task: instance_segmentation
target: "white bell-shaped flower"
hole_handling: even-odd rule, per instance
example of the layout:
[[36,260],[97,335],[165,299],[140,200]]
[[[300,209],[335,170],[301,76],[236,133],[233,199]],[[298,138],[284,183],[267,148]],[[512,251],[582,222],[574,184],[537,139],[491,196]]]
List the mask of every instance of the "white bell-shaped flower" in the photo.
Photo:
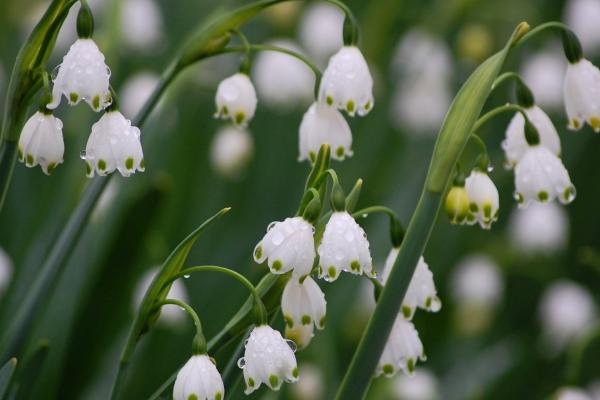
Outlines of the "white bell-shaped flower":
[[[525,120],[522,114],[518,111],[514,116],[510,122],[506,131],[506,138],[502,143],[502,147],[505,153],[508,168],[513,168],[520,160],[529,147],[525,137]],[[541,145],[546,147],[556,155],[560,157],[561,151],[561,146],[558,134],[552,122],[545,112],[539,107],[535,105],[525,110],[529,120],[534,126],[539,134]]]
[[[405,319],[411,320],[417,307],[432,312],[438,312],[441,308],[441,301],[437,295],[437,292],[433,278],[433,275],[423,257],[420,257],[416,268],[403,300],[401,308],[401,312]],[[383,285],[386,283],[392,268],[399,254],[399,248],[393,247],[387,257],[381,278]]]
[[426,357],[423,350],[423,346],[417,331],[414,326],[413,323],[401,317],[397,317],[375,371],[375,376],[385,375],[386,377],[390,377],[400,370],[409,374],[413,373],[418,360],[425,361]]
[[229,178],[237,178],[252,158],[254,151],[254,143],[252,135],[244,128],[229,125],[222,128],[216,133],[211,145],[210,154],[210,159],[213,169],[223,176]]
[[573,64],[569,63],[565,77],[564,84],[564,100],[569,122],[569,129],[576,130],[581,128],[586,121],[596,133],[600,133],[600,70],[588,60],[582,58],[577,62]]
[[566,68],[562,49],[558,46],[544,48],[528,55],[523,61],[520,73],[524,81],[533,93],[537,104],[544,109],[555,111],[559,109],[563,106],[563,81]]
[[600,52],[600,27],[598,23],[600,19],[600,3],[596,0],[570,0],[565,3],[563,19],[568,26],[573,29],[581,43],[585,52],[596,55]]
[[[126,80],[122,86],[121,89],[119,98],[120,108],[123,114],[128,117],[133,117],[141,110],[145,103],[150,97],[157,86],[159,82],[160,78],[156,73],[144,71],[137,73]],[[159,101],[151,115],[155,115],[163,106],[164,100],[163,101]]]
[[571,386],[565,386],[556,391],[556,393],[550,398],[556,400],[596,400],[596,397],[593,397],[584,390],[580,388]]
[[465,182],[465,189],[470,200],[469,213],[467,216],[467,223],[472,224],[479,223],[482,228],[486,229],[490,229],[492,223],[496,221],[498,217],[499,203],[499,196],[498,191],[495,185],[488,175],[488,174],[480,170],[474,169]]
[[559,350],[569,343],[583,336],[592,328],[597,320],[597,309],[593,297],[587,289],[577,283],[565,280],[560,280],[547,288],[544,292],[540,301],[539,312],[545,341],[555,350]]
[[173,400],[188,400],[192,399],[199,400],[223,400],[224,396],[224,385],[221,377],[215,365],[207,354],[192,356],[184,366],[179,371],[176,378],[173,390]]
[[418,368],[412,376],[401,375],[394,379],[393,388],[394,398],[404,400],[439,400],[442,398],[440,394],[440,384],[436,376],[430,371],[424,368]]
[[537,200],[543,203],[558,198],[561,203],[566,204],[570,203],[575,197],[576,193],[574,185],[571,182],[568,172],[565,168],[561,160],[548,149],[540,145],[534,145],[529,147],[525,154],[515,168],[515,184],[516,188],[515,197],[518,201],[521,207],[525,207],[533,200]]
[[292,218],[287,218],[283,221],[272,222],[267,229],[267,233],[254,249],[254,258],[256,262],[260,264],[267,260],[270,271],[275,274],[283,274],[293,269],[293,277],[300,278],[309,275],[312,269],[315,256],[314,241],[314,227],[308,222],[301,217],[294,217]]
[[323,371],[319,366],[308,361],[304,361],[299,367],[299,372],[302,377],[291,389],[294,399],[299,400],[312,400],[324,398],[325,386],[325,379]]
[[55,167],[63,162],[64,148],[63,134],[62,130],[63,126],[62,121],[51,114],[38,111],[28,119],[23,128],[19,139],[18,150],[18,157],[21,162],[24,162],[27,167],[32,167],[40,165],[44,173],[49,175]]
[[319,150],[323,144],[329,144],[332,150],[332,158],[342,161],[346,156],[352,156],[352,134],[349,126],[347,122],[339,111],[335,109],[319,103],[315,101],[304,115],[299,130],[299,162],[307,159],[314,161]]
[[111,104],[111,98],[109,86],[110,71],[105,62],[105,57],[91,38],[78,39],[71,47],[65,56],[62,63],[58,68],[58,72],[53,81],[53,101],[48,105],[48,109],[55,109],[60,103],[62,94],[66,97],[70,105],[76,105],[82,100],[86,101],[94,111],[99,111]]
[[125,118],[119,111],[109,110],[92,126],[92,130],[87,142],[85,153],[81,157],[86,161],[87,177],[93,177],[95,173],[102,176],[112,173],[116,168],[126,178],[137,171],[145,171],[143,153],[140,141],[140,129],[131,125],[131,121]]
[[[286,110],[299,106],[305,106],[313,99],[315,79],[313,72],[301,61],[290,55],[277,52],[262,52],[257,55],[252,67],[252,78],[255,83],[259,98],[265,103],[274,108]],[[300,54],[304,53],[295,42],[280,39],[269,43],[269,44],[290,50]]]
[[245,394],[250,394],[259,388],[262,383],[266,384],[271,390],[279,390],[283,382],[294,382],[298,380],[298,371],[297,364],[294,352],[295,348],[295,344],[287,342],[278,331],[273,329],[267,325],[262,325],[253,329],[246,343],[245,348],[244,357],[238,361],[238,366],[243,369],[244,380],[246,384]]
[[509,239],[514,248],[522,254],[535,255],[541,254],[546,255],[551,255],[560,252],[565,248],[569,238],[569,219],[567,213],[564,208],[554,203],[534,203],[525,209],[515,209],[513,212],[509,221]]
[[248,75],[241,73],[237,73],[220,82],[218,86],[215,101],[217,110],[214,116],[223,119],[230,119],[236,125],[246,126],[254,116],[257,104],[257,98],[255,89]]
[[311,324],[305,325],[301,325],[297,324],[292,327],[286,325],[284,334],[286,338],[292,341],[297,345],[298,349],[303,349],[307,347],[311,341],[314,335],[314,324]]
[[298,325],[309,325],[313,324],[319,329],[324,329],[326,310],[326,303],[324,294],[316,282],[308,275],[301,283],[299,279],[291,278],[287,283],[282,294],[281,307],[283,316],[287,326],[292,328]]
[[128,0],[123,2],[121,12],[121,32],[123,32],[122,38],[126,45],[132,49],[147,52],[156,51],[161,48],[161,44],[164,40],[164,30],[161,10],[158,4],[153,0]]
[[329,282],[333,282],[338,278],[341,271],[345,271],[360,275],[364,272],[368,275],[372,275],[372,259],[370,253],[368,240],[365,232],[349,213],[345,211],[339,211],[332,214],[326,226],[320,246],[318,248],[318,253],[320,258],[319,265],[319,277],[324,279]]
[[373,80],[366,62],[360,50],[355,46],[344,46],[335,54],[331,58],[322,78],[320,86],[319,97],[320,101],[336,108],[346,111],[350,116],[354,116],[357,112],[359,116],[364,116],[372,109],[374,101],[372,92],[373,88]]
[[452,287],[451,294],[457,304],[461,306],[465,305],[469,306],[471,305],[484,308],[487,310],[496,306],[502,298],[503,288],[503,279],[495,262],[485,255],[481,254],[475,254],[465,257],[454,269],[452,275]]

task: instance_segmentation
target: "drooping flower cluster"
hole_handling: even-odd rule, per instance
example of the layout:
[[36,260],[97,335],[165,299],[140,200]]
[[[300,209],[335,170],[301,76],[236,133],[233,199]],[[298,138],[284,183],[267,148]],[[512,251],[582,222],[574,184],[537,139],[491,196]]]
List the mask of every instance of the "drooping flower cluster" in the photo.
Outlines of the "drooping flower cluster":
[[[400,370],[409,374],[413,373],[418,360],[424,361],[426,359],[422,344],[415,326],[411,321],[417,308],[423,309],[430,312],[437,312],[442,308],[433,279],[433,275],[424,259],[420,257],[401,305],[401,311],[397,317],[377,366],[376,377],[383,374],[387,377],[393,376]],[[399,246],[395,246],[391,250],[386,260],[381,277],[381,281],[385,286],[399,253]]]
[[116,100],[110,90],[110,71],[105,62],[104,56],[92,38],[93,19],[88,6],[83,4],[78,15],[78,33],[79,37],[66,54],[54,78],[51,98],[43,97],[40,103],[40,110],[29,119],[23,128],[19,141],[19,160],[29,167],[40,165],[44,173],[48,174],[63,161],[64,147],[61,121],[52,115],[52,110],[57,109],[64,95],[70,105],[74,106],[83,100],[96,112],[105,111],[98,122],[94,124],[82,157],[86,160],[87,176],[106,175],[117,169],[123,176],[128,176],[136,171],[144,171],[144,162],[139,130],[117,110]]
[[179,372],[176,379],[173,390],[173,400],[187,400],[191,399],[206,400],[224,400],[224,385],[221,377],[212,359],[206,354],[192,356]]

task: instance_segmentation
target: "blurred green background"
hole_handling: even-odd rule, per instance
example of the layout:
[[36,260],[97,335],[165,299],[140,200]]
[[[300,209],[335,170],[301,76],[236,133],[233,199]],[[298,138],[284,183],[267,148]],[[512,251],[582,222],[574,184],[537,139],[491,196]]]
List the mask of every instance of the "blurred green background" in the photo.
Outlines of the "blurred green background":
[[[197,65],[179,78],[142,132],[147,171],[129,178],[115,177],[94,214],[52,295],[47,298],[31,334],[32,347],[41,339],[49,340],[48,359],[22,393],[23,398],[66,399],[106,399],[133,312],[132,300],[137,283],[146,272],[161,263],[175,245],[208,216],[226,205],[233,209],[200,239],[189,257],[188,265],[217,264],[233,267],[256,282],[267,269],[252,262],[252,250],[269,223],[295,213],[309,164],[297,162],[298,128],[305,106],[283,111],[261,103],[250,126],[255,146],[254,156],[238,179],[221,178],[209,164],[210,142],[223,122],[213,119],[214,93],[219,80],[236,71],[237,56],[227,56],[228,60]],[[569,349],[551,353],[542,344],[543,330],[537,314],[544,288],[563,277],[579,283],[600,300],[600,238],[598,138],[587,128],[577,133],[567,132],[564,111],[560,107],[549,112],[560,134],[564,160],[579,194],[566,209],[570,225],[566,248],[548,255],[525,257],[510,246],[509,216],[514,208],[512,172],[504,169],[500,144],[510,117],[506,115],[487,125],[483,132],[495,169],[491,176],[499,187],[501,198],[500,218],[491,231],[450,225],[442,214],[425,253],[444,306],[437,315],[418,311],[414,320],[429,359],[420,365],[436,376],[439,399],[542,399],[567,383],[585,387],[600,379],[600,338],[586,346],[574,381],[566,382]],[[348,190],[357,178],[365,179],[359,207],[382,203],[395,209],[407,224],[422,186],[435,138],[432,134],[415,135],[393,124],[390,108],[400,78],[391,65],[396,45],[407,31],[419,27],[436,36],[448,46],[452,62],[449,83],[453,94],[477,64],[501,46],[519,21],[526,20],[532,25],[563,18],[566,2],[555,0],[459,0],[348,0],[362,27],[361,47],[370,64],[375,80],[375,108],[367,117],[349,119],[354,139],[354,157],[333,164]],[[0,217],[0,245],[13,260],[14,272],[10,287],[0,295],[0,330],[27,289],[88,182],[79,154],[98,115],[83,106],[72,108],[63,105],[58,113],[65,126],[65,162],[49,177],[17,164],[7,201]],[[96,12],[96,38],[112,71],[111,83],[119,91],[130,77],[143,70],[160,74],[190,32],[208,15],[224,5],[223,1],[155,0],[162,22],[159,43],[143,50],[132,48],[121,38],[129,32],[120,22],[121,7],[130,0],[89,1]],[[334,284],[321,284],[328,302],[326,331],[318,332],[307,350],[298,353],[299,363],[317,366],[322,390],[311,398],[332,399],[367,319],[365,302],[369,295],[361,279],[345,274]],[[474,252],[488,254],[500,267],[505,291],[488,324],[473,334],[466,333],[451,297],[451,274],[459,259]],[[160,324],[144,337],[138,349],[124,390],[130,399],[145,399],[189,357],[193,326],[185,319],[176,325]],[[201,316],[208,338],[220,330],[248,295],[239,286],[221,276],[199,275],[184,281],[191,303]],[[3,0],[0,5],[0,89],[5,93],[11,64],[45,2],[34,0]],[[282,37],[298,40],[298,25],[309,2],[294,2],[254,19],[242,29],[255,44]],[[381,269],[389,248],[387,218],[372,216],[361,222],[369,235],[374,263]],[[545,34],[511,56],[505,70],[516,70],[533,52],[559,42],[554,34]],[[397,378],[375,380],[368,399],[401,399],[396,389]],[[280,393],[256,392],[251,398],[290,399],[303,398],[288,385]],[[491,96],[487,108],[514,99],[508,85]],[[57,66],[68,46],[56,49],[48,66]],[[229,352],[214,354],[221,368]],[[226,398],[244,398],[240,386]]]

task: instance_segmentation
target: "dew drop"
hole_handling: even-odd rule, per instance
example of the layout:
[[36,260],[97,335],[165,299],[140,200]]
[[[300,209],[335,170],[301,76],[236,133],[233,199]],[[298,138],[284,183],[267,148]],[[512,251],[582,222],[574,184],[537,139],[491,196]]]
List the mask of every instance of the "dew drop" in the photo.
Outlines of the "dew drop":
[[279,231],[275,231],[273,234],[271,239],[273,244],[276,246],[280,245],[284,240],[284,236]]
[[182,277],[185,279],[187,279],[191,277],[189,276],[191,275],[187,274]]
[[286,339],[286,342],[292,351],[295,352],[297,351],[297,347],[296,343],[292,340],[288,339]]
[[368,216],[368,214],[367,213],[363,213],[362,216],[362,218],[367,218]]
[[80,153],[80,157],[82,160],[86,160],[87,155],[86,150],[82,150]]
[[246,361],[244,357],[242,357],[238,359],[237,364],[240,369],[244,369],[246,364]]

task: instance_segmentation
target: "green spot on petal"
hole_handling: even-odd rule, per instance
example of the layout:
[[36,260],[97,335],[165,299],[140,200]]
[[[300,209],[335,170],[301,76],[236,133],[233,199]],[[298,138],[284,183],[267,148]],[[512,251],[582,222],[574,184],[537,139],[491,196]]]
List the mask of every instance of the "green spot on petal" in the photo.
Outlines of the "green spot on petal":
[[332,277],[332,279],[336,277],[336,271],[335,267],[331,266],[330,266],[328,270],[328,274],[331,279]]
[[86,162],[86,173],[89,177],[92,173],[92,165],[88,162]]
[[101,158],[98,162],[98,166],[97,164],[99,170],[104,171],[106,170],[106,161],[102,159]]
[[69,94],[69,99],[71,103],[77,103],[79,99],[79,97],[77,93],[72,92],[72,93]]
[[33,157],[31,154],[27,154],[26,157],[26,165],[31,166],[32,166],[34,162],[34,158]]
[[140,169],[143,170],[145,169],[145,162],[144,158],[142,158],[139,165]]
[[545,202],[547,201],[549,196],[547,192],[545,191],[541,191],[539,192],[538,193],[538,198],[541,202]]
[[198,396],[195,394],[190,394],[187,399],[188,400],[198,400]]
[[297,367],[294,367],[292,371],[292,375],[294,378],[298,378],[299,374],[298,369]]
[[269,382],[271,386],[271,387],[276,388],[279,384],[279,378],[275,375],[270,375],[269,378]]
[[215,400],[222,400],[223,396],[222,398],[222,394],[221,392],[217,392],[215,395]]
[[301,321],[303,325],[307,325],[311,323],[312,321],[311,317],[307,315],[303,315],[301,319]]
[[360,264],[357,260],[353,260],[355,261],[352,261],[350,266],[352,271],[359,272],[360,270]]
[[488,203],[484,205],[483,210],[484,217],[489,220],[492,216],[492,205]]
[[336,153],[337,157],[341,158],[342,156],[343,158],[344,152],[344,148],[340,146],[336,149]]
[[242,124],[244,122],[245,118],[245,114],[242,112],[237,112],[235,116],[235,120],[236,124]]
[[282,266],[283,266],[282,261],[278,260],[275,260],[272,267],[273,270],[277,271],[281,270]]
[[18,157],[19,161],[21,161],[22,162],[24,158],[23,155],[22,149],[19,146],[18,151]]
[[47,167],[47,173],[49,174],[53,173],[52,172],[56,167],[57,166],[56,162],[51,162]]
[[288,315],[284,315],[284,320],[286,324],[289,328],[293,328],[294,324],[294,322],[292,318]]
[[474,213],[476,213],[478,210],[478,205],[475,203],[470,203],[469,210]]
[[92,101],[92,105],[93,109],[97,110],[100,109],[100,96],[97,95],[93,97]]
[[128,157],[125,161],[125,165],[128,170],[132,170],[134,166],[134,159],[132,157]]
[[260,245],[256,247],[255,252],[254,254],[256,259],[260,259],[262,256],[262,248]]
[[407,368],[410,373],[413,373],[415,369],[415,363],[414,359],[410,358],[409,358],[407,362]]
[[350,113],[354,112],[355,108],[355,104],[354,101],[351,100],[347,102],[346,108],[349,113]]
[[249,378],[247,382],[248,386],[251,388],[255,386],[255,380],[254,382],[253,378]]
[[333,98],[331,96],[327,96],[326,99],[327,104],[330,106],[333,104]]
[[326,317],[325,316],[321,317],[321,318],[319,322],[319,326],[320,328],[324,328],[325,324]]
[[411,317],[412,313],[412,311],[410,307],[405,305],[403,305],[401,309],[402,309],[402,313],[404,317],[405,318],[407,319]]
[[383,367],[383,373],[388,376],[393,374],[394,373],[394,369],[393,365],[389,364],[385,364]]

